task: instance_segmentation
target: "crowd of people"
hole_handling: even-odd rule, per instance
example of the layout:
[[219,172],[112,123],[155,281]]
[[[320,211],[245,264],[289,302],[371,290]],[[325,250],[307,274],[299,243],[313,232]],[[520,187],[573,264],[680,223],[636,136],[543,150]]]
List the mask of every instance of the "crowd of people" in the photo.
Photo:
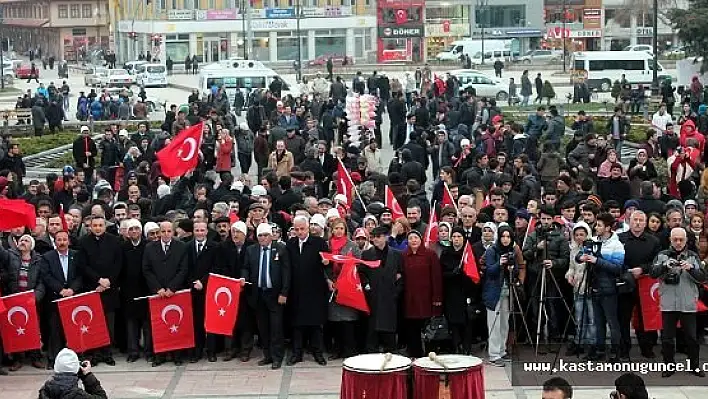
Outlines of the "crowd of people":
[[[80,356],[94,364],[114,365],[113,349],[125,352],[130,363],[143,357],[157,367],[165,361],[233,360],[249,361],[256,343],[264,352],[258,364],[276,368],[301,362],[308,349],[318,364],[364,352],[400,351],[412,357],[422,356],[431,345],[442,345],[451,353],[478,354],[483,343],[489,364],[502,367],[510,360],[509,333],[519,342],[547,341],[568,344],[568,355],[585,354],[588,360],[625,361],[638,358],[632,350],[632,316],[639,301],[638,280],[658,277],[662,320],[661,347],[664,362],[674,362],[675,344],[697,366],[706,319],[696,305],[706,279],[704,262],[708,255],[708,228],[704,216],[708,194],[708,171],[704,171],[704,105],[689,103],[681,115],[671,115],[663,103],[636,157],[623,165],[621,149],[633,124],[620,107],[606,122],[607,134],[596,133],[593,119],[580,111],[572,124],[573,140],[564,144],[566,121],[556,107],[540,107],[525,120],[510,120],[492,99],[477,97],[471,88],[461,90],[453,77],[434,77],[426,87],[426,71],[411,76],[411,91],[393,83],[383,74],[357,75],[349,88],[339,76],[323,89],[296,97],[283,94],[283,82],[275,80],[268,89],[240,94],[233,105],[222,87],[214,87],[209,94],[192,93],[185,107],[170,106],[158,133],[142,122],[133,132],[124,124],[114,124],[96,141],[85,126],[73,144],[74,165],[25,186],[14,171],[0,170],[0,196],[24,199],[36,207],[37,227],[30,231],[20,227],[5,232],[0,249],[2,293],[35,292],[42,321],[43,351],[9,356],[11,372],[29,362],[36,367],[55,367],[64,340],[53,300],[92,290],[100,291],[113,345]],[[132,299],[190,288],[194,303],[203,304],[207,276],[212,272],[247,281],[232,339],[205,333],[203,307],[194,306],[195,348],[166,355],[153,353],[146,304]],[[197,169],[176,179],[164,176],[156,153],[189,126],[204,123]],[[380,260],[379,268],[360,265],[357,269],[371,314],[336,303],[340,265],[321,259],[320,252],[350,254],[365,260]],[[378,97],[374,129],[359,127],[354,141],[344,105],[347,96],[367,94]],[[654,358],[659,333],[643,329],[641,311],[634,329],[642,358]],[[450,342],[423,342],[422,334],[431,319],[443,317]],[[462,270],[463,256],[469,242],[482,279],[473,282]],[[351,197],[338,192],[338,164],[347,170],[358,194]],[[389,142],[395,151],[390,162],[381,155],[383,118],[390,119]],[[667,162],[668,189],[658,182],[658,164]],[[437,220],[438,241],[427,241],[431,220]],[[521,320],[534,326],[540,317],[545,329],[522,331]],[[248,174],[255,161],[256,181]],[[385,194],[390,190],[401,210]]]

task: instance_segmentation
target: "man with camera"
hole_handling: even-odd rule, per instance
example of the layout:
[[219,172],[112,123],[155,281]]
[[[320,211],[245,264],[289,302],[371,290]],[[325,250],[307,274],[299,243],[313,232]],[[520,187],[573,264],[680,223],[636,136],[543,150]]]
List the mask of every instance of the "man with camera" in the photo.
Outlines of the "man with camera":
[[[660,307],[662,314],[662,350],[664,363],[674,363],[675,343],[677,322],[681,322],[685,336],[687,352],[690,365],[690,373],[703,378],[706,373],[699,367],[699,345],[697,339],[696,317],[698,292],[698,285],[706,281],[706,274],[696,253],[687,249],[687,233],[684,228],[676,227],[671,230],[670,240],[671,244],[669,249],[660,252],[657,256],[651,273],[652,277],[660,279],[659,293],[660,297]],[[662,372],[662,377],[669,377],[676,372],[667,370]]]
[[[545,304],[548,324],[549,338],[556,341],[562,338],[564,319],[569,316],[563,302],[563,296],[559,289],[558,282],[564,281],[564,275],[568,269],[570,252],[569,243],[565,238],[563,232],[553,220],[556,215],[555,209],[551,206],[545,204],[540,211],[539,223],[534,232],[529,235],[523,249],[523,256],[527,263],[527,290],[530,294],[532,317],[535,321],[541,316],[539,307],[539,299],[543,300]],[[541,278],[546,271],[551,272],[546,276],[546,292],[541,292]]]
[[[57,354],[54,364],[54,374],[42,387],[39,391],[39,399],[63,399],[67,398],[78,399],[96,399],[107,398],[107,394],[98,380],[91,371],[91,365],[89,361],[85,361],[80,363],[77,355],[72,349],[64,348]],[[84,389],[79,388],[79,381],[81,381]]]
[[622,274],[625,252],[624,247],[617,236],[612,230],[615,221],[610,213],[602,213],[597,216],[595,227],[596,235],[592,241],[588,242],[577,256],[576,261],[585,263],[589,274],[588,279],[590,283],[590,293],[592,300],[594,323],[596,327],[595,346],[590,349],[587,359],[593,361],[602,359],[605,353],[606,325],[610,324],[611,346],[612,355],[609,362],[618,362],[620,338],[619,321],[618,323],[617,278]]

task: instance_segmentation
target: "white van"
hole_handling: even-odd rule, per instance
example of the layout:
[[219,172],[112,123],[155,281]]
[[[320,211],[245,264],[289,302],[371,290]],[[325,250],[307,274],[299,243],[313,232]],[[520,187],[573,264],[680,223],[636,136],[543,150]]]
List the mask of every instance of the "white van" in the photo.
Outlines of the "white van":
[[[574,53],[573,67],[571,71],[571,80],[582,79],[587,83],[590,89],[602,91],[610,91],[614,82],[624,74],[627,81],[634,86],[639,84],[650,85],[653,79],[653,55],[643,51],[593,51],[589,52],[578,52]],[[666,75],[661,64],[658,64],[658,74],[660,79]]]
[[[481,64],[482,40],[466,39],[465,39],[452,42],[447,51],[437,54],[435,59],[442,61],[454,61],[459,60],[462,54],[469,55],[471,59],[474,58],[477,53],[480,53],[479,59]],[[510,50],[511,46],[511,40],[484,40],[484,49],[485,53],[497,50]]]
[[166,66],[162,64],[144,64],[135,66],[135,73],[137,85],[145,87],[167,87],[168,83]]
[[[230,103],[234,102],[236,90],[241,90],[245,98],[248,90],[263,89],[267,89],[276,76],[280,76],[271,69],[264,66],[261,62],[252,60],[231,60],[227,63],[221,62],[207,65],[200,69],[199,80],[198,86],[201,93],[206,94],[211,93],[212,87],[223,87],[228,95]],[[283,82],[283,97],[289,88],[282,78]]]

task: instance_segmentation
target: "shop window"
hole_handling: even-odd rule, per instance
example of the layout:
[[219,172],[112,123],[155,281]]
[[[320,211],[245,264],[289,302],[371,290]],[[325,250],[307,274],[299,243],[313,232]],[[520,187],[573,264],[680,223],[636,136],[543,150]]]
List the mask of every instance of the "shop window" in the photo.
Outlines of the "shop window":
[[71,4],[70,7],[70,16],[73,20],[74,19],[80,18],[80,11],[79,4]]
[[526,9],[525,5],[511,5],[507,6],[490,6],[476,9],[475,17],[477,24],[486,28],[514,27],[523,25],[522,22],[526,20]]
[[92,6],[89,4],[83,4],[82,7],[82,18],[87,18],[85,19],[92,18]]

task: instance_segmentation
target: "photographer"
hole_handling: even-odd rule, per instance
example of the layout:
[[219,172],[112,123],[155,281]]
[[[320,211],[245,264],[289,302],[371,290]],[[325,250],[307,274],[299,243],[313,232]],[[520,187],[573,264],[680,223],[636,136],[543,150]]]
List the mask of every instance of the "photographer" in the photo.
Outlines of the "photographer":
[[[556,214],[554,207],[548,206],[543,206],[540,211],[539,224],[533,233],[529,234],[523,249],[523,255],[527,265],[527,288],[526,292],[530,293],[531,307],[533,322],[534,326],[540,316],[538,299],[542,293],[546,306],[546,312],[548,316],[548,322],[549,338],[557,340],[561,338],[565,318],[569,316],[563,303],[563,295],[558,289],[558,284],[564,280],[564,276],[568,268],[570,248],[568,242],[559,226],[552,221]],[[550,277],[555,281],[547,279],[546,292],[540,292],[542,274],[546,270],[551,271]]]
[[587,359],[592,361],[599,360],[605,356],[606,325],[610,324],[611,344],[612,357],[608,361],[613,362],[618,361],[620,338],[616,280],[622,273],[624,261],[624,247],[612,229],[615,221],[610,213],[602,213],[597,216],[595,228],[596,237],[594,237],[591,243],[587,243],[583,251],[576,257],[576,261],[585,263],[589,274],[590,290],[593,306],[594,322],[596,329],[595,346],[590,349]]
[[[680,321],[686,338],[686,346],[692,374],[703,378],[705,374],[702,369],[695,371],[699,366],[699,345],[697,339],[696,316],[696,301],[698,297],[698,285],[706,281],[706,274],[696,253],[687,249],[687,234],[684,228],[676,227],[671,230],[670,238],[671,244],[670,248],[658,253],[650,276],[661,279],[659,289],[663,328],[661,333],[663,358],[664,363],[674,363],[676,328],[677,322]],[[662,372],[662,377],[669,377],[676,372],[666,370]]]
[[[57,354],[54,364],[54,370],[55,374],[45,383],[39,391],[39,399],[94,399],[107,398],[107,394],[96,377],[91,371],[91,367],[90,362],[86,361],[80,364],[77,354],[70,349],[65,348]],[[78,384],[80,379],[84,389],[81,389]]]
[[510,287],[522,287],[525,276],[525,264],[520,248],[515,244],[513,230],[509,225],[504,224],[499,228],[496,243],[488,248],[485,253],[486,270],[482,294],[484,304],[487,309],[488,343],[489,361],[493,366],[504,367],[504,361],[509,358],[506,349],[506,344],[509,333],[510,299]]

